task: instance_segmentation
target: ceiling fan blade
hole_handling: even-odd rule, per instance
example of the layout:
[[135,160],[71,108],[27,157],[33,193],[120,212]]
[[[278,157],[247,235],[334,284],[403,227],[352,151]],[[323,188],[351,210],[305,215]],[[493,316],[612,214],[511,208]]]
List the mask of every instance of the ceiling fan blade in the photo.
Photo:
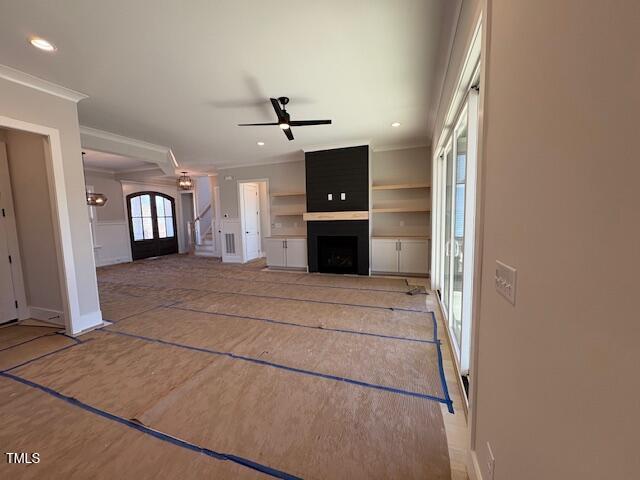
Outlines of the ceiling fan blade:
[[330,120],[302,120],[300,121],[291,121],[288,123],[292,126],[304,126],[321,125],[330,124],[333,122]]
[[278,120],[282,120],[284,117],[284,113],[282,109],[278,100],[274,98],[270,98],[270,100],[275,111],[277,116]]
[[292,134],[291,128],[287,128],[289,129],[284,129],[283,131],[287,137],[290,141],[295,139],[294,138],[293,133]]
[[279,123],[275,122],[277,123],[258,123],[242,124],[238,124],[238,126],[272,126],[279,125]]

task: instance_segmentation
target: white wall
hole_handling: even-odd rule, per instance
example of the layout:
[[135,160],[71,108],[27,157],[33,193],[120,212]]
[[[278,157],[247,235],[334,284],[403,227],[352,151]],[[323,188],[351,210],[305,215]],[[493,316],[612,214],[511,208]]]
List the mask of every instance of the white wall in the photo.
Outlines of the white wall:
[[[221,214],[227,218],[232,219],[238,218],[238,180],[256,180],[267,179],[269,184],[269,193],[280,192],[305,191],[305,171],[304,160],[294,162],[233,168],[220,170],[218,176],[218,182],[220,189]],[[306,233],[306,227],[302,221],[302,217],[280,217],[274,218],[272,214],[271,235],[298,233]],[[303,209],[306,205],[304,197],[291,198],[281,197],[277,200],[283,207],[288,207],[290,202],[297,202]],[[225,180],[229,175],[232,180]]]
[[[578,0],[523,2],[496,0],[489,2],[484,117],[484,152],[485,178],[483,256],[477,359],[474,375],[478,388],[473,410],[476,427],[475,445],[485,480],[490,478],[484,465],[489,441],[496,459],[495,480],[614,479],[637,478],[640,467],[638,451],[638,378],[640,327],[637,297],[640,257],[639,160],[631,142],[637,135],[640,100],[640,60],[637,35],[640,24],[640,1],[585,2]],[[495,292],[493,276],[496,259],[518,268],[516,303],[514,307]]]
[[116,180],[113,173],[99,172],[85,169],[86,183],[94,187],[94,192],[102,193],[106,195],[108,200],[104,206],[96,208],[96,214],[98,222],[103,222],[126,221],[127,216],[122,194],[122,186],[120,182]]
[[55,236],[45,160],[45,147],[44,136],[13,130],[4,132],[13,199],[26,298],[29,308],[50,310],[52,315],[63,313],[63,304],[57,256],[55,248]]
[[72,330],[76,332],[101,323],[101,316],[98,299],[96,275],[85,195],[78,120],[77,113],[77,106],[75,102],[58,97],[0,78],[0,116],[51,128],[58,130],[61,144],[64,181],[66,206],[70,220],[71,254],[73,258],[73,267],[69,273],[70,279],[75,280],[71,284],[78,302],[78,317],[73,320]]

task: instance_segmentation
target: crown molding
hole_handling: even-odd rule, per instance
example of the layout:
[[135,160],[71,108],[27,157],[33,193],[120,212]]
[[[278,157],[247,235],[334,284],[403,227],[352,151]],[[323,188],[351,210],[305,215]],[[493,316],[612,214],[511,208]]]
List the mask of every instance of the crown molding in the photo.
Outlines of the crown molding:
[[131,146],[150,150],[169,155],[170,149],[167,147],[128,137],[97,129],[85,126],[80,126],[80,134],[99,138],[104,140],[116,142]]
[[414,144],[394,145],[374,147],[372,148],[373,152],[382,152],[398,150],[402,150],[420,148],[429,148],[431,145],[427,143],[417,143],[419,144]]
[[316,145],[304,147],[301,150],[305,153],[317,151],[329,150],[334,149],[347,148],[361,146],[371,146],[371,139],[363,139],[359,140],[346,142],[334,144],[322,145]]
[[88,98],[88,95],[75,91],[40,78],[4,65],[0,64],[0,78],[52,95],[77,103],[83,99]]

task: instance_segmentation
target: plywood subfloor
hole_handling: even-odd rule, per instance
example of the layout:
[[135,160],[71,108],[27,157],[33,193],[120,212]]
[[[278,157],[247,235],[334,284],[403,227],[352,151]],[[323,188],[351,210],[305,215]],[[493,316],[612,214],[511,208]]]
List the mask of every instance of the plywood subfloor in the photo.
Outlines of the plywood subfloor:
[[[0,441],[8,451],[40,451],[42,461],[36,465],[0,465],[0,476],[14,478],[231,478],[400,478],[443,479],[458,478],[452,468],[443,416],[460,417],[462,412],[450,413],[449,391],[441,373],[447,368],[427,292],[407,296],[412,287],[405,280],[263,272],[260,262],[247,266],[224,265],[211,259],[176,256],[99,269],[102,315],[114,324],[80,337],[81,343],[57,334],[17,332],[21,325],[0,330],[0,394],[11,399],[0,405]],[[25,346],[33,344],[32,361],[25,360]]]

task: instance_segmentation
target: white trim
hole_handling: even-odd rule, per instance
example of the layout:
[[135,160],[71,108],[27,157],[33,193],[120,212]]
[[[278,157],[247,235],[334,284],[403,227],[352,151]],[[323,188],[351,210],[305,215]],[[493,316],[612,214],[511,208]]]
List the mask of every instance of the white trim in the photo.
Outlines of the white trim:
[[483,480],[483,478],[480,467],[476,452],[470,449],[467,461],[467,473],[469,477],[469,480]]
[[397,146],[392,145],[373,147],[372,148],[373,153],[399,150],[403,150],[421,148],[429,148],[431,145],[428,143],[420,143],[416,144],[412,144],[396,145]]
[[[244,263],[263,257],[262,244],[263,235],[262,228],[262,217],[263,213],[260,204],[260,189],[258,183],[262,182],[266,182],[267,196],[269,190],[268,179],[264,178],[265,179],[248,180],[250,179],[237,180],[238,196],[238,207],[240,227],[241,247],[241,262]],[[247,260],[246,244],[245,239],[245,231],[244,198],[244,191],[243,184],[256,184],[258,189],[257,193],[258,195],[259,221],[258,228],[260,229],[259,236],[259,248],[257,257]]]
[[83,135],[94,137],[109,141],[120,143],[139,148],[146,149],[169,155],[170,148],[163,146],[136,139],[89,127],[80,125],[80,134]]
[[179,168],[180,166],[171,148],[169,148],[169,151],[168,151],[170,159],[172,160],[172,162],[176,168]]
[[[75,261],[73,255],[73,246],[64,175],[63,156],[60,137],[60,132],[56,129],[30,123],[4,116],[0,116],[0,126],[6,127],[43,135],[45,139],[45,159],[49,188],[55,243],[60,281],[63,307],[66,329],[68,334],[74,334],[78,331],[76,327],[80,320],[80,308],[76,276]],[[95,260],[91,258],[92,266],[95,267]],[[90,228],[88,223],[86,228]]]
[[59,325],[64,326],[66,322],[64,312],[56,310],[50,309],[34,306],[29,306],[29,318]]
[[88,95],[75,91],[21,71],[12,68],[5,65],[0,64],[0,78],[52,95],[77,103],[83,99],[88,98]]
[[360,140],[338,143],[339,144],[319,145],[314,145],[301,148],[302,152],[306,153],[311,152],[328,150],[361,146],[370,146],[371,142],[371,139],[364,139]]

